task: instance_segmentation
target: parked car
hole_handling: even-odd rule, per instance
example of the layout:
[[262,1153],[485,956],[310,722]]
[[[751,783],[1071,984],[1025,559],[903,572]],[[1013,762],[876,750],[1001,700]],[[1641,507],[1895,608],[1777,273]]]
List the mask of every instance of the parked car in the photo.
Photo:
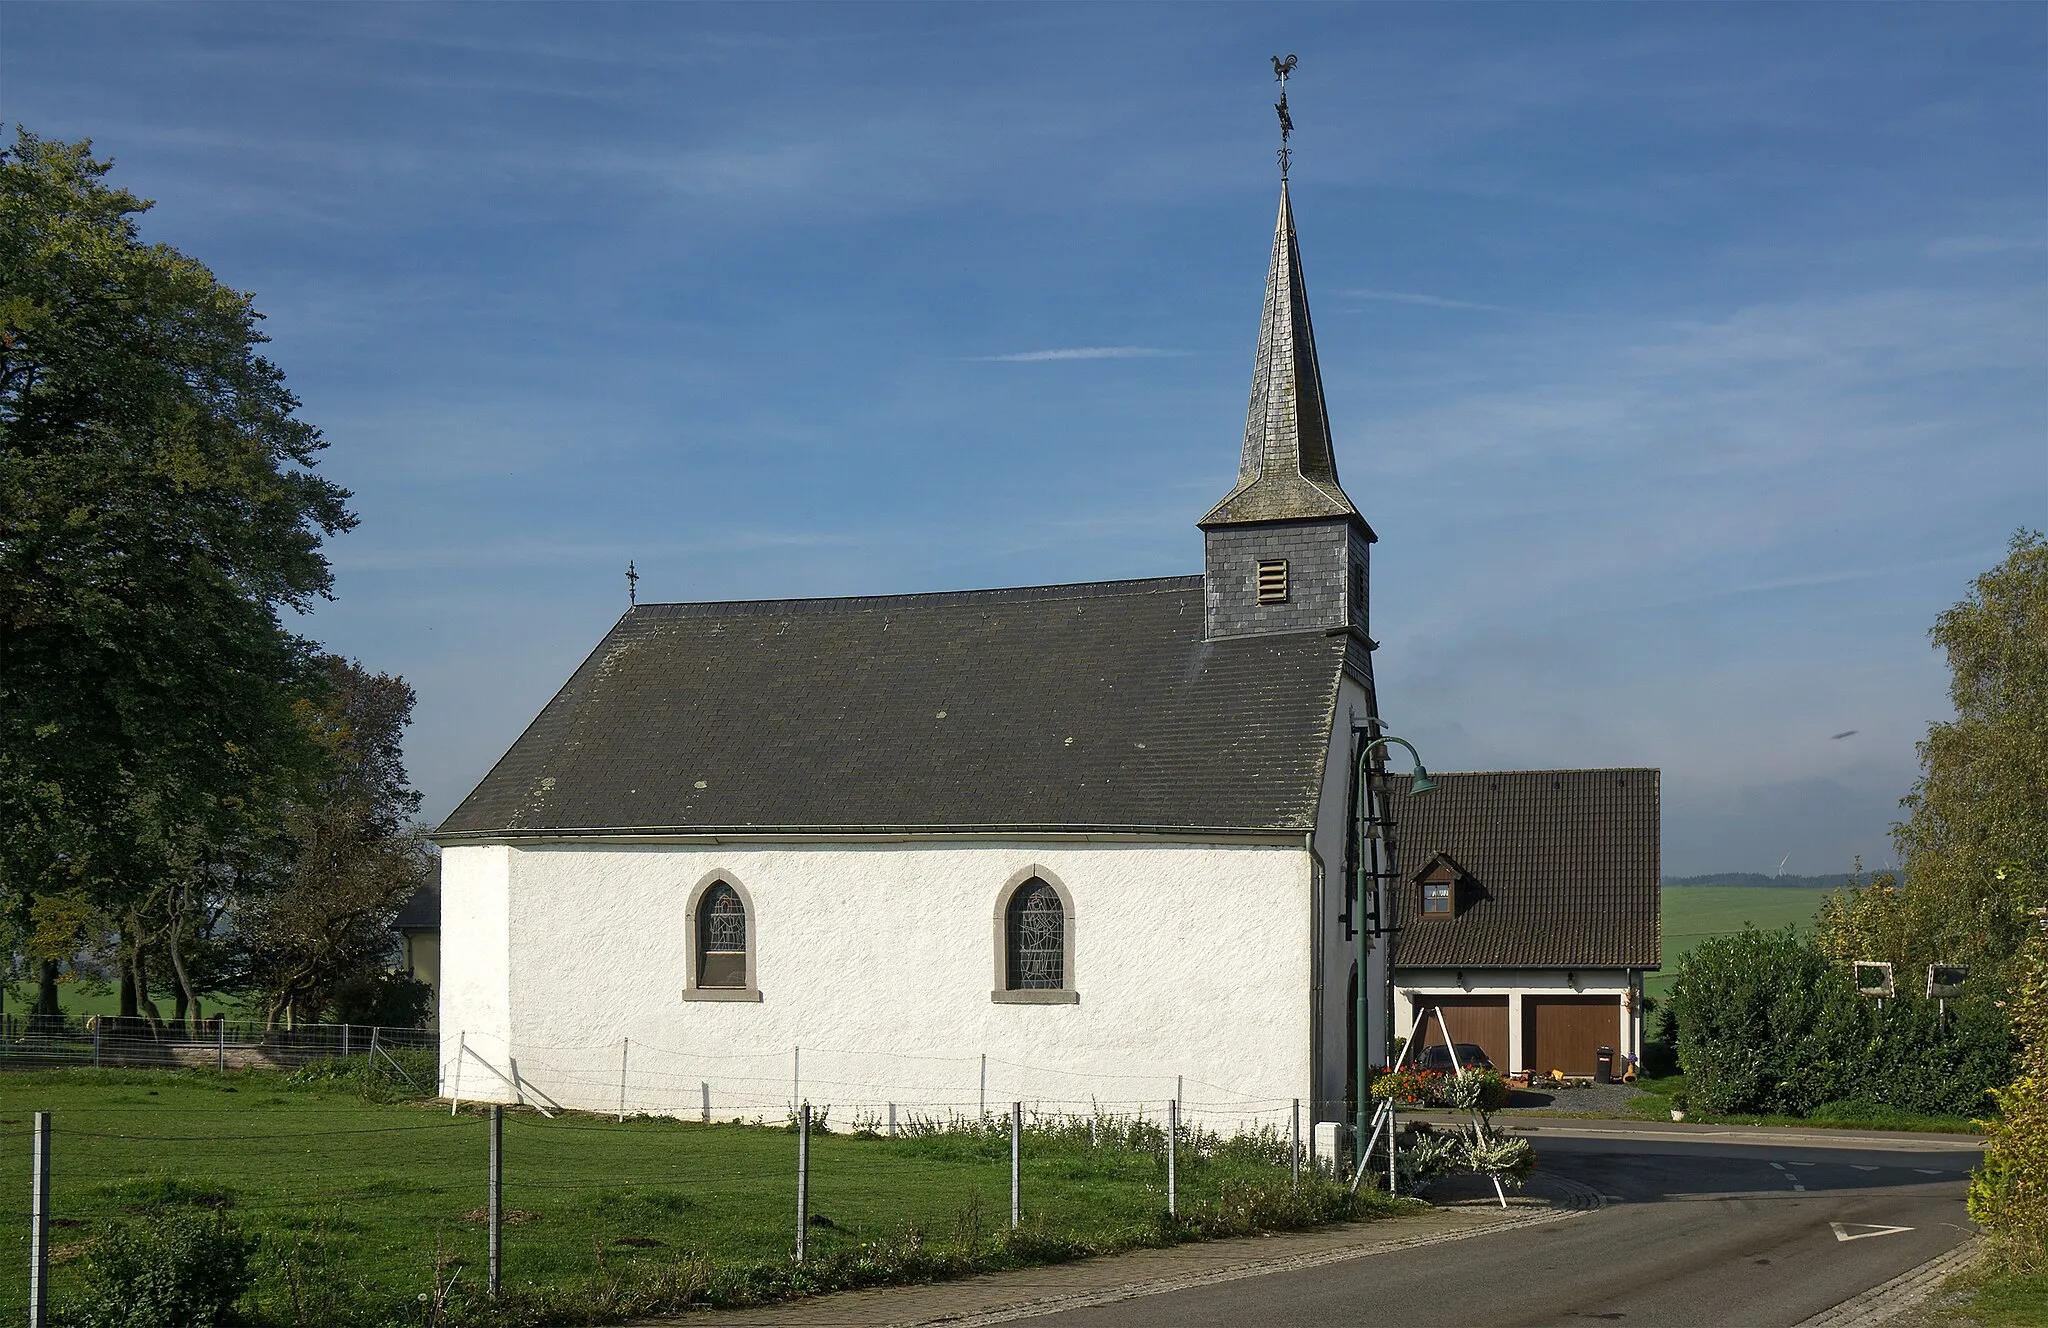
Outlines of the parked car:
[[1458,1068],[1468,1069],[1475,1068],[1490,1070],[1494,1068],[1483,1049],[1478,1044],[1460,1043],[1456,1045],[1456,1061],[1454,1066],[1450,1047],[1436,1043],[1422,1049],[1413,1063],[1415,1068],[1423,1071],[1449,1073]]

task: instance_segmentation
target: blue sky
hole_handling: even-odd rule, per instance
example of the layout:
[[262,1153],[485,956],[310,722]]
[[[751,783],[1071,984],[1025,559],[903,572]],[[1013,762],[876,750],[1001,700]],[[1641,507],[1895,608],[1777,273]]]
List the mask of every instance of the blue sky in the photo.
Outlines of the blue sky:
[[1344,485],[1380,534],[1373,579],[1383,710],[1437,768],[1644,764],[1664,769],[1666,869],[1819,872],[1881,864],[1925,724],[1945,714],[1945,668],[1924,633],[2021,525],[2048,525],[2048,10],[2036,5],[1335,7],[13,5],[0,14],[0,117],[114,156],[116,180],[159,203],[144,227],[258,296],[278,362],[331,444],[323,469],[355,492],[362,527],[331,546],[340,590],[303,628],[419,689],[408,759],[433,816],[453,808],[623,609],[628,557],[647,600],[877,593],[1190,573],[1201,566],[1196,520],[1233,479],[1275,199],[1270,52],[1297,52],[1295,200]]

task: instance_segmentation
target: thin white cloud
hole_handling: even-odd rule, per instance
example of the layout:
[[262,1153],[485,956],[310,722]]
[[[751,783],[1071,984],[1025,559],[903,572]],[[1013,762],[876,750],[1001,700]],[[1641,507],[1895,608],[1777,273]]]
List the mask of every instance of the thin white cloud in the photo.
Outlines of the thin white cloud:
[[1939,239],[1927,245],[1926,252],[1929,257],[1937,259],[1952,259],[2004,253],[2039,251],[2048,248],[2048,237],[2037,236],[1987,235],[1964,235]]
[[967,357],[974,362],[1011,363],[1031,363],[1065,361],[1155,358],[1173,358],[1193,355],[1192,351],[1138,346],[1108,346],[1046,349],[989,356]]
[[1512,307],[1497,304],[1448,298],[1424,293],[1393,291],[1367,288],[1340,291],[1343,298],[1406,304],[1431,308],[1491,312],[1516,312]]

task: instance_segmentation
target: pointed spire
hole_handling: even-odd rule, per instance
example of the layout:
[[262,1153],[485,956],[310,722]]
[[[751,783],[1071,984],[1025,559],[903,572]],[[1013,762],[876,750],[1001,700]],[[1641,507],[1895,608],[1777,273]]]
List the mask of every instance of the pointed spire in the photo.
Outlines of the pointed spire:
[[1363,521],[1339,485],[1287,184],[1283,179],[1237,487],[1199,523],[1201,527],[1282,520],[1343,518]]

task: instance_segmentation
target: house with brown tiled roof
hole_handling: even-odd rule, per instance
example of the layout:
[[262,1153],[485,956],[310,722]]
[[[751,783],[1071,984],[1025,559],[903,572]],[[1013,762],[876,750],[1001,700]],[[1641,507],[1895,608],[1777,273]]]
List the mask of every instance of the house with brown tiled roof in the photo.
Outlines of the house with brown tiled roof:
[[1435,773],[1436,789],[1421,797],[1395,788],[1388,803],[1402,867],[1386,901],[1393,929],[1394,1031],[1425,1046],[1443,1042],[1446,1027],[1453,1042],[1477,1044],[1503,1072],[1594,1074],[1600,1047],[1609,1048],[1617,1075],[1625,1058],[1642,1055],[1642,976],[1660,966],[1659,772],[1652,768]]

